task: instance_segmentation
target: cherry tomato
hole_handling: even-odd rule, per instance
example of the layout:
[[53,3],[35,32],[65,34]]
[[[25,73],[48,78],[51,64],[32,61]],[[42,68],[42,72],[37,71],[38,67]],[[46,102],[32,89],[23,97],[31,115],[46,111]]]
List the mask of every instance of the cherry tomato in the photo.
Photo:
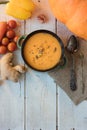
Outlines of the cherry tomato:
[[8,32],[7,30],[6,36],[11,39],[15,37],[15,32],[13,30],[9,30]]
[[11,52],[15,51],[17,48],[16,43],[14,42],[10,42],[8,45],[8,50]]
[[19,36],[15,36],[13,40],[16,44],[17,43]]
[[17,26],[17,22],[14,20],[10,20],[9,19],[8,24],[11,29],[15,29]]
[[6,37],[5,36],[2,40],[2,45],[6,45],[4,46],[8,45],[9,41],[10,40]]
[[11,30],[11,29],[7,23],[7,30]]
[[1,45],[0,48],[0,54],[4,54],[8,51],[7,50],[6,46]]

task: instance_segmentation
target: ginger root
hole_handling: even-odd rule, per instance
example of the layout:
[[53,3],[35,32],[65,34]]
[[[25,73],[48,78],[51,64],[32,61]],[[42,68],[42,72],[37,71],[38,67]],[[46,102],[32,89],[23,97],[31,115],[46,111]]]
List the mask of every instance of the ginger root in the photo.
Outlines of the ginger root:
[[18,65],[14,66],[12,62],[14,57],[13,54],[14,53],[7,53],[7,54],[3,56],[0,60],[0,75],[2,80],[10,80],[16,82],[18,82],[20,77],[22,73],[25,73],[27,69],[26,68],[26,67],[22,65]]

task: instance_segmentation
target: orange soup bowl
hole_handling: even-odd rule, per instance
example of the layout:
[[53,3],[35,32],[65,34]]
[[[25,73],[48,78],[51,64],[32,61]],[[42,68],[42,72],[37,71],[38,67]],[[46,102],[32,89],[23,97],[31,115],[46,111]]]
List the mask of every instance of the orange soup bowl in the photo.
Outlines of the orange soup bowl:
[[[59,36],[58,36],[54,33],[50,31],[46,30],[36,30],[29,34],[25,37],[25,36],[20,37],[17,44],[20,49],[21,47],[21,54],[24,61],[27,65],[33,69],[38,71],[42,71],[42,72],[50,70],[56,67],[61,68],[65,66],[66,62],[66,60],[64,52],[64,46],[62,41]],[[20,44],[21,42],[21,40],[23,40],[22,45]]]

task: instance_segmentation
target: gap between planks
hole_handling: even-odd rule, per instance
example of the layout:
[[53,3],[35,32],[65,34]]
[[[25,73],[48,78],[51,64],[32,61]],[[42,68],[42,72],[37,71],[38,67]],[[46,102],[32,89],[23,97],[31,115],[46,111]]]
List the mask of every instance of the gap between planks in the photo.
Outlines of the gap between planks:
[[[56,83],[56,130],[58,130],[58,87]],[[55,19],[55,32],[57,35],[57,19]]]
[[[26,72],[24,75],[24,130],[26,130]],[[25,32],[26,26],[26,21],[24,19],[24,36],[25,34],[26,30]]]

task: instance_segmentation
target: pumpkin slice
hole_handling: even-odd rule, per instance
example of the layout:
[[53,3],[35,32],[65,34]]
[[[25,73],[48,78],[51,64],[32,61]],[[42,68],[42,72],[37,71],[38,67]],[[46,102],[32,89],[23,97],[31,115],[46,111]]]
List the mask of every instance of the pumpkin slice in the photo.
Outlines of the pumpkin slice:
[[19,7],[19,5],[15,5],[15,4],[11,2],[10,4],[10,1],[7,5],[6,12],[7,14],[12,16],[16,18],[18,18],[22,20],[26,19],[30,17],[31,17],[31,12]]
[[87,0],[48,0],[49,2],[50,7],[55,17],[64,24],[68,27],[68,29],[76,35],[86,40],[87,40]]

